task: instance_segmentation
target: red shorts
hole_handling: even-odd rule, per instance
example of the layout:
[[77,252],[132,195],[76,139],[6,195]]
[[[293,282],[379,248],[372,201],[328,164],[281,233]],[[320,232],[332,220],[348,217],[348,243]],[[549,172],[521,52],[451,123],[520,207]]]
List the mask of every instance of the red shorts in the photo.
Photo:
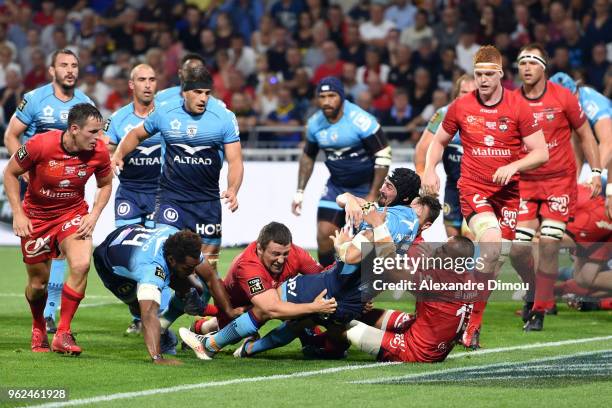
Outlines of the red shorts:
[[519,221],[533,220],[538,218],[555,220],[567,223],[574,216],[577,199],[577,183],[574,175],[551,178],[539,181],[533,180],[521,180],[519,186],[521,199],[518,216]]
[[386,331],[383,338],[377,360],[384,362],[426,362],[430,363],[443,361],[452,349],[453,344],[445,342],[440,343],[436,352],[429,353],[419,352],[414,342],[414,337],[419,337],[412,332],[413,328],[410,328],[402,333],[397,333]]
[[514,181],[505,186],[490,185],[468,179],[461,177],[458,183],[460,195],[460,202],[462,215],[469,222],[471,216],[479,213],[488,212],[493,212],[498,220],[503,239],[514,240],[517,220],[517,216],[520,200],[518,182]]
[[24,263],[29,264],[34,264],[57,258],[60,254],[59,245],[63,240],[77,231],[82,217],[87,215],[87,211],[79,210],[65,215],[56,219],[48,220],[43,220],[34,218],[30,218],[33,226],[33,233],[27,238],[21,238],[21,245]]
[[567,232],[574,240],[576,244],[576,250],[575,252],[577,256],[600,262],[606,262],[612,258],[612,229],[608,226],[612,224],[605,214],[605,206],[592,208],[592,211],[581,211],[577,212],[573,221],[568,225]]

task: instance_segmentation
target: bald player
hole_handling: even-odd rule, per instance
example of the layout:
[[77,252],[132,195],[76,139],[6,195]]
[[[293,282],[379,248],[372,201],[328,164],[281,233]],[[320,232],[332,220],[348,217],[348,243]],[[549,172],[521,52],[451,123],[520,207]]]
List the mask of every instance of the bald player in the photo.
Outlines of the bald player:
[[[119,227],[130,224],[138,224],[153,227],[152,216],[155,209],[155,200],[159,179],[161,163],[161,141],[159,133],[145,140],[131,153],[125,159],[125,165],[123,170],[119,175],[120,184],[115,194],[115,227]],[[117,111],[105,122],[104,131],[109,141],[108,148],[112,154],[115,150],[117,145],[129,131],[141,124],[154,108],[154,98],[157,86],[156,76],[153,68],[145,64],[140,64],[133,68],[130,75],[129,86],[133,93],[133,101]],[[135,334],[140,332],[141,324],[139,319],[134,316],[134,321],[127,330],[127,334]],[[161,311],[167,306],[168,296],[162,296]]]

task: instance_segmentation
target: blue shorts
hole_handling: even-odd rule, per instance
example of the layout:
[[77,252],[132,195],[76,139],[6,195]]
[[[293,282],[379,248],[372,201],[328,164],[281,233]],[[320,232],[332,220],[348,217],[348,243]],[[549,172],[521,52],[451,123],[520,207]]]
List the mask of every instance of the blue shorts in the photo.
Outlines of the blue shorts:
[[456,182],[450,181],[447,180],[445,187],[443,215],[444,224],[457,228],[461,228],[463,219],[461,212],[459,193]]
[[93,253],[93,260],[95,268],[99,276],[105,287],[113,293],[118,299],[127,304],[137,301],[137,281],[115,274],[106,254],[108,243],[112,242],[124,229],[117,229],[110,234],[103,243],[96,248]]
[[132,224],[141,224],[150,228],[154,228],[153,216],[155,209],[155,205],[156,193],[141,193],[128,190],[119,186],[115,196],[115,227]]
[[371,184],[369,183],[364,184],[354,187],[341,187],[328,180],[325,187],[321,198],[319,202],[317,217],[318,221],[328,221],[340,227],[344,225],[345,219],[344,211],[336,202],[336,197],[346,192],[350,193],[358,197],[365,198],[370,191]]
[[220,200],[208,201],[195,203],[187,202],[179,202],[168,200],[158,199],[154,219],[155,223],[174,226],[179,229],[189,229],[199,234],[204,244],[215,245],[220,246],[222,233],[221,228],[222,211]]
[[299,275],[290,279],[282,284],[282,300],[288,302],[299,304],[310,303],[325,289],[327,289],[326,298],[335,298],[338,305],[336,311],[330,315],[318,315],[316,319],[319,324],[332,323],[345,324],[361,316],[365,305],[370,299],[367,295],[360,290],[361,282],[359,269],[353,275],[342,275],[343,263],[336,263],[332,268],[319,274],[309,275]]

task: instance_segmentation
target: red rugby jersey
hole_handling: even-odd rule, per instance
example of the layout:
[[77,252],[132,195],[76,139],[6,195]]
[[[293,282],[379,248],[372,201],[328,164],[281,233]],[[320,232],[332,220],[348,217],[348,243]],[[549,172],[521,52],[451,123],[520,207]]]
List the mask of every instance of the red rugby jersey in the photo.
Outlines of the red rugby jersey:
[[[567,175],[575,176],[576,170],[573,148],[571,144],[571,131],[582,126],[586,120],[586,116],[582,110],[576,97],[566,88],[547,80],[545,92],[539,98],[530,99],[525,96],[522,88],[513,91],[527,102],[536,118],[541,125],[549,151],[549,161],[535,169],[521,173],[521,180],[540,180],[544,177],[557,177]],[[527,153],[524,149],[520,157],[524,157]]]
[[[464,153],[461,164],[461,177],[488,184],[493,185],[493,175],[498,168],[518,160],[522,146],[522,138],[529,136],[539,130],[540,126],[526,102],[520,95],[504,89],[501,100],[497,104],[489,106],[483,104],[476,90],[457,99],[450,105],[442,124],[443,128],[448,134],[453,135],[459,130]],[[518,180],[519,175],[515,174],[511,180]]]
[[75,153],[66,152],[62,144],[62,130],[53,130],[35,136],[22,145],[15,155],[16,162],[25,170],[29,172],[30,179],[23,203],[24,210],[29,217],[52,220],[64,215],[69,212],[81,209],[88,210],[88,206],[84,199],[86,182],[93,173],[99,178],[106,177],[111,171],[109,154],[104,142],[99,139],[94,150]]

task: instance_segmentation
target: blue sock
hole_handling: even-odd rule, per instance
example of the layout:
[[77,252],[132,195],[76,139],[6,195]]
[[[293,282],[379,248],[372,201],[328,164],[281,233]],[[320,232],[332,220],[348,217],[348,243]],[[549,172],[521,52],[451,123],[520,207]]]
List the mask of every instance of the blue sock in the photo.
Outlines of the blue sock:
[[166,310],[161,314],[160,318],[160,322],[162,329],[168,329],[178,318],[184,314],[184,303],[180,300],[178,296],[172,295],[168,303]]
[[279,326],[271,331],[264,337],[253,342],[247,355],[252,355],[275,348],[281,347],[288,344],[298,336],[289,327],[285,321]]
[[209,351],[216,352],[229,344],[233,344],[248,336],[255,334],[260,326],[259,322],[253,317],[250,311],[243,314],[228,324],[228,325],[211,337],[207,338],[205,346]]
[[50,317],[55,318],[56,311],[61,302],[61,295],[63,287],[65,271],[67,267],[67,263],[65,259],[53,259],[51,264],[49,281],[48,284],[48,293],[47,302],[44,311],[45,318]]

